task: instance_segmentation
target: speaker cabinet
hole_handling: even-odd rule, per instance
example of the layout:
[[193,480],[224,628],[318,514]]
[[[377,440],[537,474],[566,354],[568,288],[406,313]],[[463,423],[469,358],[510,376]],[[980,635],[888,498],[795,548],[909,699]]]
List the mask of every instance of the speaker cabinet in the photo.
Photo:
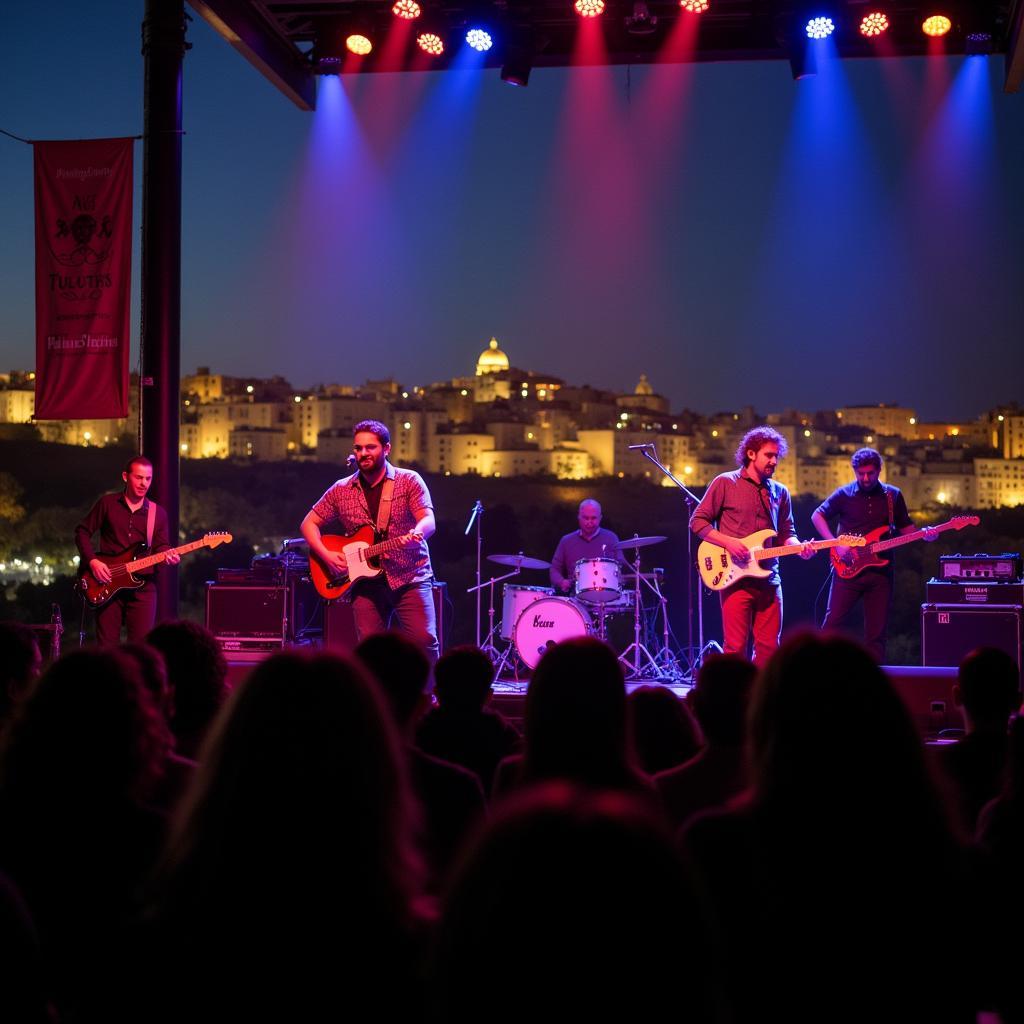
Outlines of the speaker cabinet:
[[[356,631],[351,604],[346,598],[325,603],[323,617],[323,644],[325,648],[342,653],[352,653],[359,641]],[[445,649],[448,629],[447,583],[435,581],[432,588],[439,648],[442,653]]]
[[282,647],[287,636],[287,615],[289,608],[289,588],[284,586],[232,585],[209,583],[206,594],[206,626],[220,642],[226,652],[269,650]]
[[953,667],[935,666],[882,666],[922,736],[934,737],[944,730],[964,728],[962,715],[953,698],[952,690],[957,680],[957,669]]
[[994,647],[1007,652],[1020,666],[1022,658],[1022,607],[1018,605],[1001,605],[923,604],[922,609],[922,661],[927,666],[958,666],[965,656],[976,648],[984,646]]

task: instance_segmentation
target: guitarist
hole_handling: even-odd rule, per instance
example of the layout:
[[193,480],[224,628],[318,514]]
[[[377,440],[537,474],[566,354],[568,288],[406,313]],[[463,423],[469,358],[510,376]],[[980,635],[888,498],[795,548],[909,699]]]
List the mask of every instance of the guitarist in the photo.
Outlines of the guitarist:
[[[93,535],[100,533],[100,554],[117,555],[142,541],[148,542],[150,555],[170,550],[167,514],[161,507],[147,497],[153,478],[152,462],[141,454],[129,460],[122,473],[123,491],[103,495],[76,528],[75,538],[82,566],[88,568],[99,583],[108,583],[112,577],[109,567],[98,558],[92,544]],[[96,614],[96,639],[100,645],[117,645],[120,641],[122,626],[126,627],[128,643],[142,642],[155,623],[157,604],[155,577],[158,567],[139,570],[136,575],[147,578],[142,588],[119,590]],[[177,565],[181,560],[177,553],[168,553],[166,565]]]
[[[909,515],[904,497],[898,488],[880,482],[879,477],[883,462],[880,452],[864,446],[850,457],[855,478],[851,483],[836,489],[812,514],[811,519],[821,538],[832,539],[829,519],[838,519],[837,533],[867,534],[874,529],[887,526],[890,536],[911,533],[916,529]],[[844,628],[858,602],[863,601],[864,645],[881,664],[884,660],[894,575],[891,558],[886,566],[870,566],[851,578],[845,579],[833,573],[823,628]],[[851,557],[851,549],[841,546],[835,549],[836,556],[845,560]],[[926,529],[922,538],[932,542],[938,535],[934,530]]]
[[436,531],[432,502],[428,489],[418,472],[394,467],[387,459],[391,449],[389,428],[377,420],[364,420],[354,426],[353,457],[359,471],[334,483],[308,512],[299,528],[314,555],[333,573],[344,573],[347,568],[343,553],[330,551],[323,542],[321,528],[328,523],[337,520],[346,536],[368,524],[379,534],[394,538],[408,536],[407,543],[396,551],[380,555],[383,572],[377,577],[358,580],[351,588],[354,623],[360,642],[369,635],[385,631],[393,616],[396,628],[434,660],[439,656],[432,588],[433,574],[426,540]]
[[[787,488],[772,479],[779,460],[787,451],[786,439],[772,427],[762,426],[749,430],[742,439],[734,456],[740,469],[718,475],[711,483],[690,519],[690,528],[697,537],[725,548],[737,564],[744,565],[749,561],[749,549],[738,539],[768,528],[775,532],[779,545],[802,546],[801,558],[811,558],[816,552],[797,538],[794,524],[791,499]],[[763,665],[778,646],[782,623],[782,589],[777,560],[761,562],[762,567],[773,570],[767,578],[743,578],[721,591],[724,651],[746,657],[752,636],[755,663]]]

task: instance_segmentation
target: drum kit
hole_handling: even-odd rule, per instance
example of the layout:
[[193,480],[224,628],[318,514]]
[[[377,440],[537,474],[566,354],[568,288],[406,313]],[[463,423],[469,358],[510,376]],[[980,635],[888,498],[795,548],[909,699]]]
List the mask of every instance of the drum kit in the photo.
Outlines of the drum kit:
[[[669,642],[670,635],[662,569],[642,573],[640,549],[666,541],[666,536],[632,536],[613,546],[611,551],[622,552],[622,556],[580,559],[575,565],[571,593],[565,596],[557,594],[553,588],[504,582],[527,570],[549,570],[552,563],[520,554],[490,554],[486,560],[512,569],[509,573],[480,583],[474,590],[489,589],[488,634],[482,648],[495,663],[495,681],[520,681],[520,677],[536,667],[547,648],[572,637],[595,636],[616,646],[609,637],[608,624],[613,617],[633,613],[632,641],[619,653],[628,681],[676,683],[685,676]],[[660,626],[661,647],[653,654],[643,642],[650,625]],[[500,621],[495,621],[495,586],[503,582]]]

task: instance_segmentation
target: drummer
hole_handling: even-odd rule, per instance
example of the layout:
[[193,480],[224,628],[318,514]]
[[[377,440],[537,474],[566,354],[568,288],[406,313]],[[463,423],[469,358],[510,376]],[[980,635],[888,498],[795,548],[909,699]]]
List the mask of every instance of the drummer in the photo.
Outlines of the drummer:
[[578,514],[579,529],[562,537],[554,553],[550,570],[551,583],[556,593],[569,594],[574,586],[574,567],[579,560],[606,558],[625,563],[622,552],[618,549],[619,539],[615,533],[600,526],[602,514],[601,506],[594,498],[587,498],[580,503]]

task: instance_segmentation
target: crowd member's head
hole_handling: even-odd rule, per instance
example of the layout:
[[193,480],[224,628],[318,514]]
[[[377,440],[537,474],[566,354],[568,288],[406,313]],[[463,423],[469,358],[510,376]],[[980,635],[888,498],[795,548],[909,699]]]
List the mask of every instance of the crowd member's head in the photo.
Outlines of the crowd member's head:
[[1020,678],[1018,665],[1009,654],[995,647],[981,647],[966,656],[959,666],[957,683],[954,692],[955,699],[961,704],[970,730],[978,729],[1005,732],[1010,716],[1020,703]]
[[884,673],[862,646],[842,636],[804,633],[786,641],[768,662],[755,684],[749,721],[754,792],[760,802],[805,813],[814,807],[809,823],[846,821],[850,829],[870,833],[876,826],[910,831],[946,828],[938,797],[928,775],[920,741],[907,710]]
[[627,702],[633,745],[639,765],[647,774],[653,774],[686,762],[698,752],[702,745],[700,730],[693,716],[684,703],[669,688],[656,686],[642,686],[632,691],[627,698]]
[[47,669],[18,708],[9,728],[1,756],[3,799],[37,801],[40,808],[67,807],[79,810],[106,803],[128,803],[144,799],[161,772],[163,758],[171,742],[166,726],[144,683],[138,661],[118,650],[83,649],[70,652]]
[[611,648],[596,639],[583,637],[567,640],[548,649],[541,658],[533,674],[526,697],[524,723],[524,779],[531,781],[556,778],[564,778],[596,786],[618,786],[631,784],[636,779],[627,740],[624,678],[621,665]]
[[429,703],[430,662],[421,649],[402,635],[393,631],[368,636],[357,646],[355,654],[377,682],[385,695],[399,729],[404,734],[408,734]]
[[165,663],[162,655],[156,648],[144,643],[126,643],[121,646],[122,652],[135,660],[141,673],[142,680],[156,705],[169,723],[173,716],[173,692],[168,681]]
[[481,710],[491,695],[494,667],[489,658],[478,648],[472,645],[454,647],[444,654],[434,666],[435,692],[439,705],[447,711],[457,711],[471,712]]
[[8,720],[13,709],[23,698],[31,685],[41,672],[42,656],[35,633],[31,628],[21,623],[5,621],[0,623],[0,726]]
[[710,744],[735,747],[744,744],[746,736],[746,725],[750,696],[756,672],[754,665],[742,656],[733,654],[722,654],[708,657],[699,668],[696,686],[690,695],[690,703],[706,739]]
[[263,885],[279,887],[275,894],[263,893],[264,907],[289,900],[289,888],[320,889],[325,900],[346,891],[356,907],[363,898],[388,902],[387,911],[406,908],[416,875],[406,839],[410,803],[395,731],[379,693],[358,663],[330,655],[279,654],[259,664],[232,694],[207,737],[198,774],[175,825],[164,873],[187,885],[200,877],[224,887],[224,899],[252,900],[254,893],[243,891],[265,872]]
[[164,659],[174,712],[171,724],[180,754],[191,757],[195,755],[210,724],[227,697],[227,662],[218,642],[211,632],[196,622],[182,620],[158,624],[146,637],[146,643],[158,650]]
[[[671,1004],[687,1019],[688,986],[680,983],[679,972],[692,962],[687,950],[694,918],[688,904],[684,874],[668,833],[642,802],[623,792],[598,792],[551,780],[508,800],[492,818],[471,847],[452,883],[440,927],[437,969],[433,973],[438,1019],[457,1022],[485,1019],[524,1020],[541,1005],[553,1015],[581,1020],[626,1017],[655,1020]],[[494,991],[493,956],[500,949],[516,949],[516,985]]]

